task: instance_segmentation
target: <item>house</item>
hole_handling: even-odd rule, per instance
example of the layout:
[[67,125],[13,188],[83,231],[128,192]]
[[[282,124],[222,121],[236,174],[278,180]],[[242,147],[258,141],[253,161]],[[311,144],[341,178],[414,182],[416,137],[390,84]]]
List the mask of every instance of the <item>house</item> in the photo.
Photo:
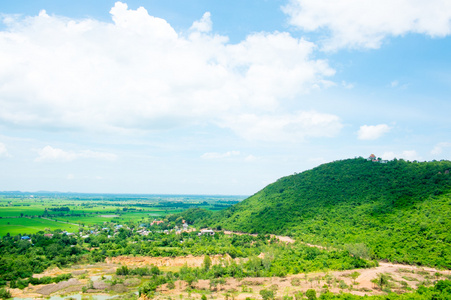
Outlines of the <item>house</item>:
[[52,238],[53,236],[53,234],[48,233],[43,235],[45,236],[43,237]]
[[32,239],[28,236],[23,236],[22,235],[21,240],[29,240]]
[[164,221],[160,220],[161,221],[154,220],[153,222],[152,220],[151,226],[155,225],[154,224],[158,225],[164,223]]
[[197,234],[200,236],[203,235],[211,235],[211,236],[215,234],[213,230],[207,229],[203,229],[199,231],[201,232]]

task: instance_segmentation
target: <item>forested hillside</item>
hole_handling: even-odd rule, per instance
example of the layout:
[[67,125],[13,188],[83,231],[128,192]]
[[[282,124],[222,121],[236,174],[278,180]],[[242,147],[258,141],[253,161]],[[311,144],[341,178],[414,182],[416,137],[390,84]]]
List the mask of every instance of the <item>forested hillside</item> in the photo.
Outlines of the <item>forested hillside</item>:
[[307,242],[340,248],[346,248],[357,255],[399,262],[423,264],[451,268],[451,184],[451,161],[417,162],[409,162],[402,160],[396,160],[383,163],[369,161],[363,158],[358,158],[332,162],[302,173],[282,178],[242,202],[217,213],[210,214],[197,211],[196,223],[233,230],[256,233],[270,233],[289,234]]

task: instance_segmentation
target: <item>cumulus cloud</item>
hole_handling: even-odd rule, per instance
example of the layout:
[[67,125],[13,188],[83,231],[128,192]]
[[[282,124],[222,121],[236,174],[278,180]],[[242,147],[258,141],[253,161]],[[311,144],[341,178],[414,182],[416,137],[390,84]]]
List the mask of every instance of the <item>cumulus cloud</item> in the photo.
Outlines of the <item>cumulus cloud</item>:
[[89,150],[85,150],[77,152],[70,151],[66,151],[62,149],[52,147],[48,145],[43,148],[38,150],[38,157],[34,160],[37,162],[53,161],[66,162],[72,161],[78,159],[87,159],[85,158],[91,159],[108,160],[112,161],[117,159],[117,156],[115,154],[103,152],[97,152]]
[[[0,122],[11,127],[28,127],[50,129],[70,129],[91,131],[158,130],[205,122],[212,124],[236,114],[252,113],[263,115],[284,107],[285,101],[296,99],[314,89],[330,86],[329,78],[335,73],[326,60],[316,59],[312,55],[316,45],[303,39],[295,38],[286,32],[260,33],[251,34],[239,43],[232,44],[227,37],[211,33],[212,23],[208,12],[184,34],[176,32],[166,20],[152,16],[142,7],[135,10],[129,9],[125,3],[117,2],[110,11],[113,24],[90,19],[75,20],[64,17],[49,15],[43,10],[38,16],[21,18],[9,16],[2,19],[8,27],[0,33]],[[318,129],[314,126],[308,127],[317,133],[323,126],[320,122]],[[295,114],[288,119],[299,118]]]
[[306,31],[326,30],[328,35],[323,43],[326,50],[333,50],[344,47],[359,48],[378,48],[386,36],[401,36],[410,33],[424,34],[433,37],[442,37],[451,34],[451,2],[447,0],[413,1],[409,0],[381,0],[377,1],[365,0],[324,0],[320,1],[310,0],[290,0],[289,4],[283,7],[284,12],[289,15],[289,23]]
[[7,150],[6,146],[2,143],[0,143],[0,157],[9,157],[10,155]]
[[201,20],[193,22],[191,29],[194,30],[201,32],[210,32],[212,29],[211,13],[209,12],[205,12],[201,19]]
[[431,150],[431,154],[435,155],[439,155],[442,154],[444,149],[446,149],[451,148],[451,143],[447,142],[441,142],[443,143],[439,143]]
[[223,126],[231,129],[244,138],[250,140],[273,141],[285,141],[292,142],[301,141],[309,137],[332,137],[337,135],[343,126],[340,119],[335,115],[320,113],[312,111],[306,112],[297,112],[292,114],[282,115],[265,115],[245,114],[237,116],[233,116],[224,120]]
[[218,159],[227,158],[240,155],[240,152],[238,151],[229,151],[224,153],[212,152],[204,153],[201,157],[201,158],[206,159]]
[[383,135],[391,130],[391,129],[392,128],[385,124],[381,124],[377,125],[362,125],[357,133],[358,135],[358,139],[363,140],[375,140],[383,136]]

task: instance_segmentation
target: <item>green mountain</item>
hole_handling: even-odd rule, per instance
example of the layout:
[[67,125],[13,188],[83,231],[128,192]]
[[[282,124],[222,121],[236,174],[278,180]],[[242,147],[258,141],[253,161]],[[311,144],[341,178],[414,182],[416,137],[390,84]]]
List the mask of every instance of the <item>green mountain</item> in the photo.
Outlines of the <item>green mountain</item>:
[[389,260],[394,262],[413,263],[451,268],[451,161],[415,162],[395,160],[384,163],[371,161],[361,158],[337,161],[322,165],[302,173],[284,177],[238,204],[216,213],[196,211],[187,212],[187,217],[197,215],[192,220],[199,224],[239,231],[254,233],[265,233],[288,234],[306,242],[337,248],[345,248],[356,255]]

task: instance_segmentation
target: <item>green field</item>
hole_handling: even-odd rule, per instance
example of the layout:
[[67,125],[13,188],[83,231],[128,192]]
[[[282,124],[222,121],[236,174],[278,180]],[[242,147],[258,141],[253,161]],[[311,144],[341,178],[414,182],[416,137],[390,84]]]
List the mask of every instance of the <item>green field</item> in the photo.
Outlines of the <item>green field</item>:
[[[170,214],[181,212],[192,207],[200,207],[209,210],[218,210],[238,202],[244,198],[239,196],[210,196],[170,195],[134,195],[94,194],[40,193],[35,194],[16,192],[1,192],[0,197],[0,237],[9,232],[11,235],[22,234],[29,234],[42,231],[46,228],[52,230],[57,229],[78,230],[75,226],[63,223],[72,223],[87,227],[99,226],[105,223],[149,223],[156,219],[161,220]],[[59,221],[58,222],[46,220],[39,218],[46,218]]]
[[78,226],[71,225],[53,221],[37,218],[2,218],[0,221],[0,236],[4,236],[10,233],[10,235],[25,234],[30,234],[46,230],[44,229],[54,230],[58,229],[65,230],[69,232],[78,232]]

